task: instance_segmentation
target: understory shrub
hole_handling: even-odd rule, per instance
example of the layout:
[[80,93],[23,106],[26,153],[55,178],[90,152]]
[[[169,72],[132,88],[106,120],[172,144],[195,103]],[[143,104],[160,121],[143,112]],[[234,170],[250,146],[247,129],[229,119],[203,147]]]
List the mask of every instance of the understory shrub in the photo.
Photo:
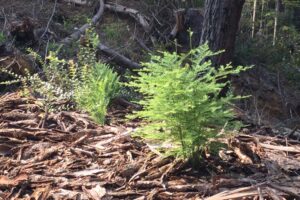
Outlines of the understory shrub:
[[151,55],[151,62],[143,63],[144,68],[138,72],[138,76],[133,77],[133,79],[128,85],[134,88],[145,97],[137,103],[143,106],[143,110],[134,112],[129,118],[142,118],[145,124],[137,131],[137,135],[157,143],[162,147],[167,145],[168,147],[161,149],[163,152],[177,156],[190,157],[201,150],[206,144],[210,138],[216,138],[220,130],[228,120],[234,116],[231,105],[232,101],[240,97],[229,94],[225,97],[219,98],[218,95],[221,90],[227,83],[222,83],[220,80],[231,74],[237,74],[246,69],[240,66],[234,67],[229,64],[215,69],[207,58],[217,54],[210,51],[208,45],[205,44],[183,55],[179,55],[175,53],[162,52],[162,55]]
[[[6,81],[0,81],[0,85],[6,85],[18,83],[21,83],[23,90],[23,94],[29,94],[37,96],[41,99],[45,109],[49,111],[66,109],[70,109],[70,106],[61,102],[74,102],[77,107],[89,113],[95,121],[103,124],[104,122],[107,107],[111,99],[117,94],[119,86],[119,79],[117,74],[107,65],[96,61],[96,46],[99,42],[97,34],[91,29],[87,30],[85,35],[86,45],[80,45],[76,61],[74,60],[59,59],[58,52],[50,52],[44,61],[34,50],[29,50],[30,54],[36,58],[43,67],[42,73],[31,74],[27,73],[26,77],[18,75],[4,68],[0,68],[0,72],[4,73],[11,77],[14,80]],[[58,101],[59,103],[60,107],[56,107]]]

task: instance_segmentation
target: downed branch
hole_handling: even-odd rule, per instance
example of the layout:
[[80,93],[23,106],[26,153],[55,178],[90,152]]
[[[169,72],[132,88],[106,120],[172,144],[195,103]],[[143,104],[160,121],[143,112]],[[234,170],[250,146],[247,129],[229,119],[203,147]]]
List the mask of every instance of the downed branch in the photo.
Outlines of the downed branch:
[[64,2],[71,3],[78,5],[86,5],[88,3],[87,0],[63,0]]
[[128,15],[135,19],[143,28],[146,33],[149,33],[151,30],[151,28],[148,22],[148,21],[145,16],[144,16],[138,11],[134,9],[130,8],[118,4],[112,3],[108,3],[110,4],[105,4],[105,8],[111,11]]
[[142,67],[137,63],[122,55],[116,51],[112,49],[109,48],[103,44],[99,43],[98,47],[97,47],[100,51],[109,56],[111,56],[113,61],[122,66],[123,65],[130,69],[138,69]]
[[[130,69],[138,69],[142,67],[137,63],[122,55],[116,51],[112,49],[111,49],[103,44],[99,43],[98,48],[99,50],[108,56],[110,56],[114,62],[122,66],[125,66]],[[100,4],[100,5],[99,9],[97,13],[92,19],[92,20],[91,24],[86,24],[84,25],[75,32],[68,37],[60,41],[62,42],[59,42],[63,45],[68,45],[73,41],[75,41],[79,39],[82,34],[84,34],[87,29],[94,25],[100,20],[102,15],[104,11],[104,5],[105,5],[103,0],[99,0]]]
[[102,15],[103,15],[104,11],[104,2],[103,0],[99,0],[99,8],[96,14],[92,19],[90,24],[85,24],[81,27],[75,32],[73,33],[69,36],[63,39],[60,43],[64,44],[65,45],[69,44],[73,41],[75,41],[79,39],[81,35],[85,33],[86,30],[92,26],[96,25],[100,20]]

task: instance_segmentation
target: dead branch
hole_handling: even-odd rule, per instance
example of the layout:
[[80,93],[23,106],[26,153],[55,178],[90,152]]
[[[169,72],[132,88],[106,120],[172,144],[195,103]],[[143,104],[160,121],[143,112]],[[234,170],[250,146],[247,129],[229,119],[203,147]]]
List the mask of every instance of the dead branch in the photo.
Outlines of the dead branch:
[[81,35],[85,33],[86,30],[92,26],[95,26],[101,18],[104,12],[104,2],[103,0],[99,0],[99,7],[98,11],[94,17],[92,18],[91,23],[92,24],[85,24],[81,27],[75,32],[73,33],[69,36],[60,41],[60,43],[65,45],[69,44],[73,41],[75,41],[79,39]]
[[87,0],[62,0],[67,3],[72,3],[78,5],[82,5],[80,6],[85,5],[87,4]]
[[138,11],[134,9],[130,8],[118,4],[112,3],[108,3],[110,4],[105,4],[105,8],[111,11],[115,12],[120,13],[131,16],[133,18],[141,25],[146,33],[149,33],[151,30],[151,28],[148,22],[148,21],[145,16],[144,16]]
[[112,49],[109,48],[103,44],[100,43],[98,46],[98,49],[105,54],[112,57],[112,60],[121,66],[126,67],[130,69],[139,69],[142,67],[139,64],[133,61],[122,55],[116,51]]
[[[125,66],[130,69],[138,69],[142,67],[137,63],[122,55],[116,51],[112,49],[109,48],[103,44],[100,43],[98,46],[98,49],[105,54],[111,57],[113,61],[121,66]],[[85,31],[93,25],[97,25],[95,24],[101,19],[102,13],[103,15],[105,5],[103,0],[99,0],[100,4],[100,5],[99,9],[97,13],[93,18],[91,24],[86,24],[84,25],[75,32],[68,37],[62,40],[61,41],[60,43],[64,45],[68,45],[73,41],[75,41],[79,39],[81,35],[85,33]]]
[[54,7],[53,5],[53,10],[49,19],[47,23],[47,25],[44,32],[43,33],[40,37],[40,39],[44,37],[44,36],[47,32],[49,28],[51,22],[56,10],[57,4],[57,0],[55,0]]

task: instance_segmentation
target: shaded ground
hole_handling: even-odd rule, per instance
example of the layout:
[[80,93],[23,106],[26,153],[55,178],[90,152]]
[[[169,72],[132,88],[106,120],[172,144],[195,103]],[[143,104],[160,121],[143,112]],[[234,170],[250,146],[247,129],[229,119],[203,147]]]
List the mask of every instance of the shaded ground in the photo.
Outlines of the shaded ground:
[[[130,123],[126,126],[122,125],[98,126],[88,119],[86,115],[73,112],[45,113],[36,99],[21,98],[16,92],[2,96],[0,101],[0,199],[161,199],[240,199],[244,197],[251,199],[256,199],[261,196],[271,199],[281,199],[285,197],[289,199],[300,199],[300,142],[273,136],[267,136],[267,130],[262,129],[248,135],[238,135],[229,139],[229,148],[224,148],[216,153],[206,152],[206,158],[197,165],[198,171],[193,170],[187,163],[169,158],[163,158],[154,153],[148,145],[130,136],[135,130],[135,123]],[[113,113],[121,115],[124,111],[115,111]]]

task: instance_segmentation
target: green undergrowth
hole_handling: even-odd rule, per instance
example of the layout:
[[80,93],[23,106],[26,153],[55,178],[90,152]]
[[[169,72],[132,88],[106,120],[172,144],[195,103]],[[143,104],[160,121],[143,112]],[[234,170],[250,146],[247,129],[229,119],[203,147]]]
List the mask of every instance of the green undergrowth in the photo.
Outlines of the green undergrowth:
[[[119,78],[117,74],[107,65],[101,62],[96,60],[96,46],[98,45],[99,41],[97,34],[92,29],[88,29],[85,36],[86,41],[86,45],[79,46],[76,60],[67,60],[63,59],[58,56],[58,51],[54,52],[50,51],[46,59],[42,59],[36,52],[29,50],[30,54],[41,64],[43,69],[42,73],[28,74],[23,77],[1,67],[1,72],[6,74],[11,77],[11,81],[4,81],[0,82],[1,85],[7,85],[21,83],[23,95],[33,95],[40,98],[46,111],[52,112],[73,109],[75,104],[77,109],[88,112],[95,121],[101,124],[104,124],[105,120],[106,111],[111,99],[117,95],[120,87]],[[56,102],[60,102],[58,107]]]
[[[179,55],[175,53],[161,52],[161,55],[151,55],[151,62],[143,63],[144,68],[138,71],[138,76],[134,76],[132,81],[128,85],[133,88],[145,97],[137,102],[144,108],[140,111],[135,112],[128,118],[142,118],[143,124],[136,133],[136,135],[157,143],[161,146],[161,152],[181,157],[191,157],[195,155],[200,155],[199,153],[211,138],[217,138],[220,131],[228,121],[234,117],[232,106],[233,100],[241,98],[232,94],[219,98],[218,95],[221,90],[227,83],[223,83],[218,81],[231,74],[236,74],[247,69],[240,66],[234,67],[229,64],[225,66],[221,66],[217,71],[207,58],[217,54],[210,51],[206,44],[194,49],[187,54]],[[164,148],[166,143],[168,147]]]
[[6,37],[4,33],[0,31],[0,44],[5,42],[7,38]]

